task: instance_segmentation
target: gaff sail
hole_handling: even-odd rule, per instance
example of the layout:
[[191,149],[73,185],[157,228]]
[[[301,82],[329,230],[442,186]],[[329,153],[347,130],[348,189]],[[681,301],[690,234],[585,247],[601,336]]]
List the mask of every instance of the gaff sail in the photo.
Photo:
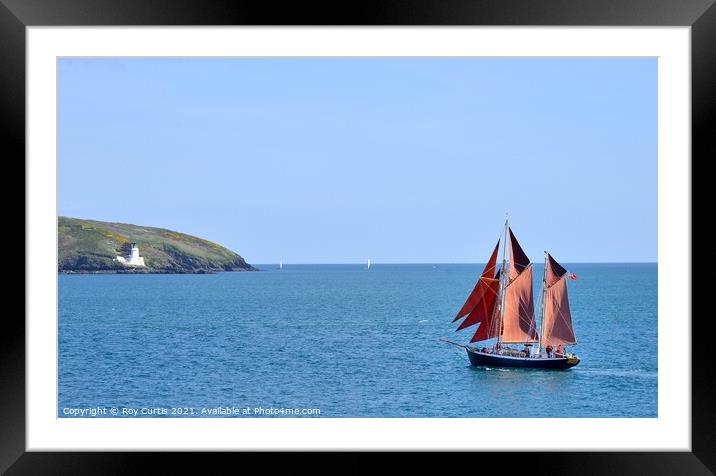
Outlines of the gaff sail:
[[509,271],[510,279],[505,290],[505,298],[503,314],[503,325],[502,342],[507,343],[514,343],[537,342],[539,338],[534,313],[533,286],[533,268],[529,260],[516,239],[511,229],[509,229],[510,243],[510,267]]
[[567,271],[548,253],[546,264],[546,284],[542,345],[571,345],[576,343],[568,297],[566,279]]

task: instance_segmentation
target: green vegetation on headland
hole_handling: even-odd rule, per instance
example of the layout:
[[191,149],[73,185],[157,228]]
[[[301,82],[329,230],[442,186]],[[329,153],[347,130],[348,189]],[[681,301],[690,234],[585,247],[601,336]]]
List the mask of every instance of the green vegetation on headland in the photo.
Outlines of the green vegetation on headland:
[[[239,255],[215,243],[192,236],[165,229],[118,223],[114,223],[63,217],[58,218],[58,271],[68,273],[210,273],[224,271],[252,271],[256,270]],[[134,267],[126,266],[116,260],[116,256],[125,256],[130,252],[130,243],[137,243],[140,254],[144,259],[146,267]]]

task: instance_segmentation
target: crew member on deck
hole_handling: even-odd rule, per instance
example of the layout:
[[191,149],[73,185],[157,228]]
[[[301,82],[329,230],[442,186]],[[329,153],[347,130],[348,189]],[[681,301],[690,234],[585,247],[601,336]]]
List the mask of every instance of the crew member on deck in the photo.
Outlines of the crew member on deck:
[[546,350],[548,358],[551,358],[552,351],[553,349],[551,345],[547,345]]
[[556,350],[556,355],[560,356],[564,356],[564,350],[562,344],[559,344]]

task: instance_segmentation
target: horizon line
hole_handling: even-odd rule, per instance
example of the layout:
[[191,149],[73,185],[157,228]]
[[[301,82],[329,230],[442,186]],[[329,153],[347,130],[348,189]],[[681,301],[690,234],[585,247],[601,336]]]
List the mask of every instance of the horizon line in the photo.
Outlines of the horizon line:
[[[399,265],[422,264],[441,265],[462,264],[486,264],[486,262],[377,262],[371,261],[371,266],[378,265]],[[564,264],[658,264],[658,261],[563,261]],[[349,265],[366,265],[366,261],[354,262],[316,262],[312,263],[308,262],[288,262],[281,260],[281,264],[286,265]],[[249,263],[253,266],[262,265],[278,265],[279,261],[274,262],[263,262]],[[531,264],[543,264],[534,262]]]

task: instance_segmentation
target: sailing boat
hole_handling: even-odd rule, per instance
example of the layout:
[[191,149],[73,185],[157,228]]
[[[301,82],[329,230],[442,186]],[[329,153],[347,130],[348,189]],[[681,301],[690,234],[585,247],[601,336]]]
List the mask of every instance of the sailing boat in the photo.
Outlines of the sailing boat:
[[278,269],[281,270],[282,270],[283,266],[282,264],[282,260],[279,261],[279,265]]
[[366,270],[369,270],[371,266],[371,261],[369,258],[367,261],[367,265]]
[[[487,264],[468,299],[454,318],[453,323],[464,318],[457,331],[479,324],[470,342],[474,343],[492,340],[492,345],[479,348],[442,339],[447,342],[466,349],[471,364],[475,366],[540,368],[545,369],[567,369],[579,364],[580,358],[564,350],[563,346],[576,344],[566,286],[567,271],[546,251],[541,297],[541,323],[539,333],[534,314],[533,289],[533,267],[506,221],[504,231],[504,244],[502,250],[502,266],[497,270],[497,259],[501,239],[497,243]],[[523,349],[509,347],[516,344],[522,345]]]

